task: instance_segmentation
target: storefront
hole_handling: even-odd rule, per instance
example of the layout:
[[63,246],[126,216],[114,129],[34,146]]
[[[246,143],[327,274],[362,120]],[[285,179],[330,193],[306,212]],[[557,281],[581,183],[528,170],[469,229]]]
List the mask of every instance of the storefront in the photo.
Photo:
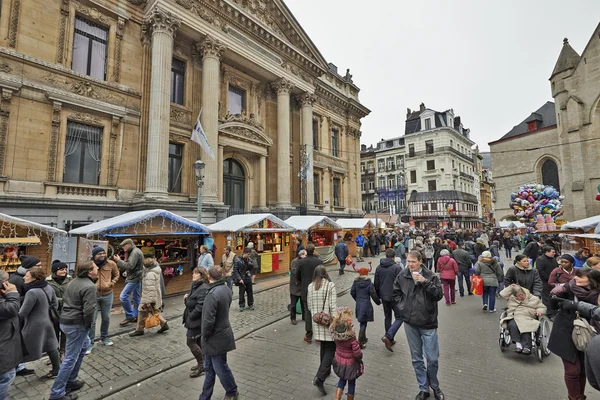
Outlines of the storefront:
[[369,219],[364,218],[362,219],[339,219],[335,222],[342,228],[342,236],[349,249],[349,252],[352,257],[357,257],[356,249],[356,245],[355,238],[359,233],[363,233],[365,240],[369,232],[377,231],[373,222]]
[[[167,295],[177,294],[189,290],[193,270],[199,245],[203,243],[211,231],[205,226],[165,210],[153,210],[139,211],[128,213],[72,230],[69,234],[77,236],[77,263],[91,259],[91,251],[93,247],[98,246],[104,247],[110,257],[114,254],[122,255],[122,251],[119,247],[120,242],[128,238],[132,239],[138,248],[145,254],[154,254],[161,267],[165,283]],[[118,303],[119,296],[124,286],[125,279],[121,277],[114,290],[115,303]]]
[[[309,243],[314,243],[316,250],[325,265],[333,264],[337,263],[334,250],[336,242],[342,230],[341,226],[329,218],[324,216],[293,216],[284,221],[293,227],[296,238],[301,238],[305,247]],[[292,259],[297,255],[294,247],[291,255]]]
[[215,264],[220,262],[226,246],[230,246],[237,255],[241,255],[248,243],[252,242],[255,250],[258,254],[259,258],[260,271],[259,276],[275,275],[289,272],[293,227],[271,214],[243,214],[232,216],[214,224],[209,227],[214,239],[215,251]]
[[67,242],[67,232],[62,230],[0,213],[0,269],[10,273],[14,273],[20,265],[19,257],[23,255],[33,256],[39,258],[48,275],[51,273],[52,252],[55,247],[59,247],[66,248]]

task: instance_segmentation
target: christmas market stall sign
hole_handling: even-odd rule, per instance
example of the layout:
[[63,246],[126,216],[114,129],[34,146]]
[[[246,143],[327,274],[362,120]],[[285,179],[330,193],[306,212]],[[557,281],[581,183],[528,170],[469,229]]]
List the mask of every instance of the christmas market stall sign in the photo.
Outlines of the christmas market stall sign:
[[[325,265],[337,263],[335,255],[335,242],[341,234],[342,227],[330,218],[323,216],[293,216],[284,221],[295,229],[295,239],[301,239],[305,247],[309,243],[313,243],[319,256]],[[296,252],[292,251],[292,259],[296,256]]]

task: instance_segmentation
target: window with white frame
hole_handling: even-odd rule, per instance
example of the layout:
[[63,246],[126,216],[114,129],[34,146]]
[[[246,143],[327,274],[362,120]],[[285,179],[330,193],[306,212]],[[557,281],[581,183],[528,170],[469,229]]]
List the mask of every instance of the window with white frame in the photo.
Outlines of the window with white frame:
[[106,79],[107,50],[108,38],[108,29],[95,23],[77,16],[75,19],[72,64],[71,69],[76,72],[102,80]]
[[67,124],[67,133],[65,142],[63,182],[70,183],[97,185],[99,184],[103,128],[69,121]]

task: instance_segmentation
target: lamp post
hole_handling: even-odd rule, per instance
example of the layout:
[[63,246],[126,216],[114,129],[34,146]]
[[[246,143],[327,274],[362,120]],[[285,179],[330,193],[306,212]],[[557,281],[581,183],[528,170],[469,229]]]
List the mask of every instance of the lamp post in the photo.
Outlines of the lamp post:
[[204,179],[203,172],[204,167],[205,169],[205,164],[202,160],[198,160],[194,162],[194,169],[197,180],[198,191],[197,200],[197,222],[201,224],[202,210],[202,197],[203,177]]

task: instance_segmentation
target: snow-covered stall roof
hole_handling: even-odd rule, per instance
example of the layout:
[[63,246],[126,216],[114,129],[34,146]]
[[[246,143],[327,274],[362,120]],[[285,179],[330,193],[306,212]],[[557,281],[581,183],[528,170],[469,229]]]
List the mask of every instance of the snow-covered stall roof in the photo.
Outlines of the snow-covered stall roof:
[[[21,228],[21,231],[27,231],[27,237],[34,237],[39,238],[44,233],[48,239],[48,247],[51,252],[53,244],[66,249],[67,237],[67,232],[63,230],[27,220],[19,218],[6,214],[0,213],[0,238],[10,239],[18,237],[17,227]],[[11,244],[7,241],[4,241],[4,245]]]
[[575,221],[562,225],[561,229],[577,229],[590,230],[596,228],[600,223],[600,215],[590,217],[583,219]]
[[341,231],[342,227],[331,219],[325,216],[293,216],[289,218],[284,222],[290,225],[298,231],[307,231],[310,229],[336,229]]
[[351,218],[340,218],[335,221],[344,229],[374,229],[375,225],[370,219],[366,218],[359,218],[355,219]]
[[271,214],[265,213],[260,214],[242,214],[232,216],[209,226],[209,229],[213,232],[293,232],[295,228]]
[[506,229],[517,228],[519,229],[524,228],[527,226],[525,224],[519,221],[500,221],[498,224],[498,227]]
[[155,218],[162,218],[162,227],[165,229],[160,232],[161,235],[170,234],[209,234],[210,230],[204,225],[193,221],[163,209],[156,209],[131,212],[71,230],[68,234],[75,235],[85,235],[86,237],[99,236],[110,236],[114,237],[125,236],[131,236],[131,233],[127,233],[125,230],[133,225],[137,234],[142,235],[150,235],[159,233],[146,230],[152,226],[152,220]]

